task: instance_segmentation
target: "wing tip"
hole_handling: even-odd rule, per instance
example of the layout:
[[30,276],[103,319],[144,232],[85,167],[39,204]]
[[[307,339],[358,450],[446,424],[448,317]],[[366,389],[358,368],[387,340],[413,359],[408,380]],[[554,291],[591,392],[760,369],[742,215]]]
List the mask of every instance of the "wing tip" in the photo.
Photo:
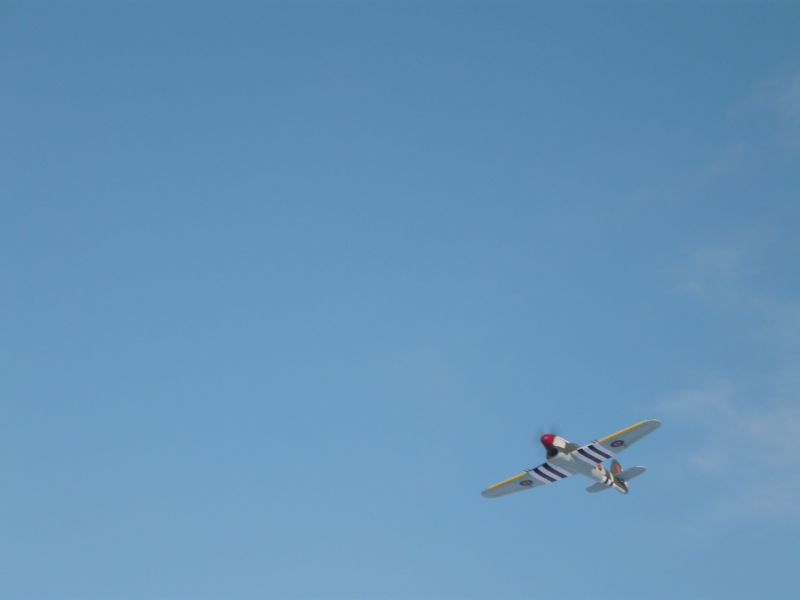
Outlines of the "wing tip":
[[497,488],[503,485],[524,477],[527,475],[527,472],[524,472],[517,475],[507,479],[503,481],[493,485],[486,489],[485,491],[488,492]]
[[612,439],[640,426],[648,424],[652,425],[652,430],[658,429],[661,425],[661,420],[654,418],[650,419],[647,419],[621,430],[603,438],[597,441],[601,444],[607,441]]
[[487,488],[481,492],[481,496],[488,498],[492,498],[504,495],[511,492],[499,490],[500,487],[524,477],[528,474],[527,471],[493,485]]

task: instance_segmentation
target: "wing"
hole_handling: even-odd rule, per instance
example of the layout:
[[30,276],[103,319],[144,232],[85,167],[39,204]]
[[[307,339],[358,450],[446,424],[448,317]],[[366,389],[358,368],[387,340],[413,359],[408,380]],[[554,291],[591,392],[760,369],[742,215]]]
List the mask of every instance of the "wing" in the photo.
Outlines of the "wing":
[[649,419],[622,430],[599,440],[586,445],[575,451],[577,457],[590,464],[596,464],[604,461],[619,453],[643,437],[660,427],[661,423],[656,419]]
[[606,453],[617,454],[642,438],[656,430],[661,426],[661,422],[657,419],[649,419],[634,425],[601,439],[596,442]]
[[594,465],[602,462],[612,457],[616,453],[607,450],[607,449],[599,444],[600,443],[596,441],[579,448],[575,451],[574,455],[585,462]]
[[543,485],[540,481],[531,477],[527,470],[525,472],[491,486],[482,492],[482,496],[488,498],[492,498],[501,496]]
[[548,461],[532,469],[527,470],[523,473],[491,486],[482,492],[483,496],[489,498],[497,497],[537,487],[563,479],[573,474],[560,467],[555,465]]

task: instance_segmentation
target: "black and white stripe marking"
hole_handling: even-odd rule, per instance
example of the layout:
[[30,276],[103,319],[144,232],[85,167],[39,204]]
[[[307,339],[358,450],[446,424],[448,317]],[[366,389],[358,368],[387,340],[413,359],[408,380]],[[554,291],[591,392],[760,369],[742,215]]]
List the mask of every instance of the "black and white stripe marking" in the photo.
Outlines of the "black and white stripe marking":
[[602,462],[607,459],[612,457],[614,453],[601,446],[597,442],[593,442],[577,450],[577,456],[589,464],[596,464]]
[[533,469],[526,471],[542,483],[551,483],[570,476],[572,474],[551,463],[547,462]]

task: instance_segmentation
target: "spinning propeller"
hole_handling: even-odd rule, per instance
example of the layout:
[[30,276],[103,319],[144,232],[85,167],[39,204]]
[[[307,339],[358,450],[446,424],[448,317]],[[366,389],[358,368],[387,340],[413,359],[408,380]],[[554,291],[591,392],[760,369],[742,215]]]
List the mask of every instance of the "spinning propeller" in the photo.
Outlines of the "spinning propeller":
[[558,448],[553,447],[553,443],[558,434],[557,432],[561,429],[556,425],[554,424],[550,426],[549,432],[545,432],[541,426],[537,430],[537,436],[538,440],[546,450],[548,458],[551,458],[558,453]]

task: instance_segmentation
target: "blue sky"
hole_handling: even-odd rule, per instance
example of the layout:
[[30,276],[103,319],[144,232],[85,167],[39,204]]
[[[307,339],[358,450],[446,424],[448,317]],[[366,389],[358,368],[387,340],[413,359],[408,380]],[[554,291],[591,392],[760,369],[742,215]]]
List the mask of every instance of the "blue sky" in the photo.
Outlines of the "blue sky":
[[[4,598],[203,598],[394,599],[597,597],[796,598],[800,593],[795,564],[800,550],[800,7],[797,3],[3,3],[0,9],[0,595]],[[480,497],[482,488],[542,462],[535,436],[555,424],[566,438],[581,444],[652,416],[663,420],[662,429],[620,456],[623,466],[648,466],[629,494],[586,494],[577,479],[493,501]]]

